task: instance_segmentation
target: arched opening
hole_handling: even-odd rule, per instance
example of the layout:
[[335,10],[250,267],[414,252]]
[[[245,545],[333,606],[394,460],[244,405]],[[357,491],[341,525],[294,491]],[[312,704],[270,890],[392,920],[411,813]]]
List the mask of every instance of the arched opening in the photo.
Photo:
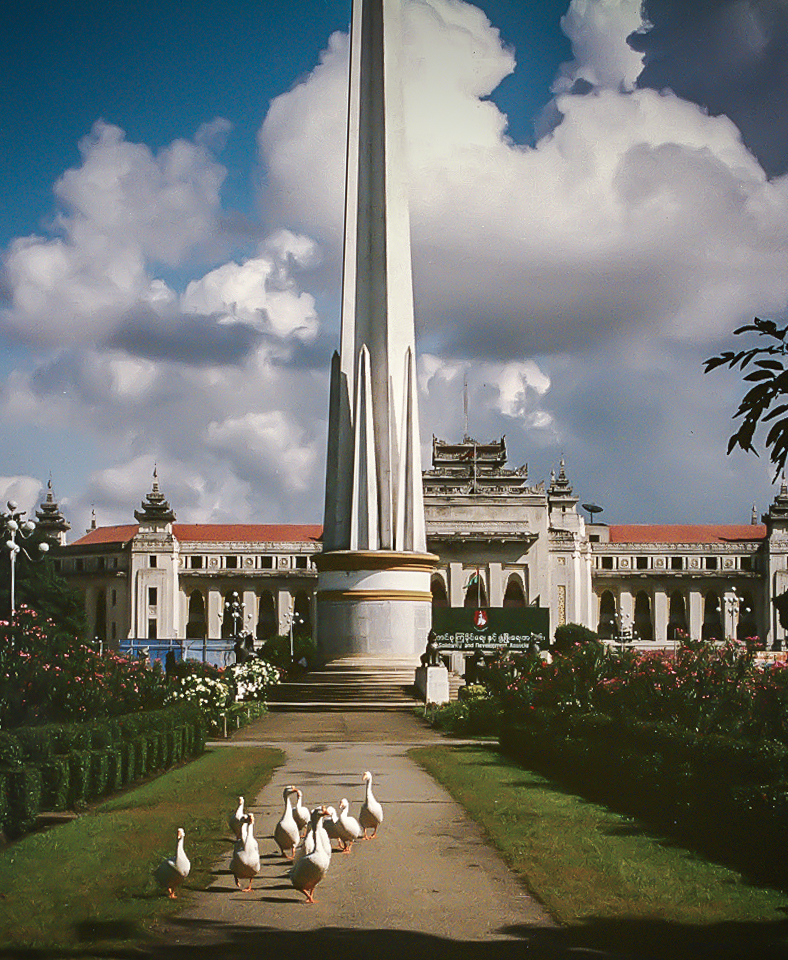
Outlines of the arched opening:
[[701,637],[704,641],[721,641],[724,635],[724,631],[722,619],[722,607],[717,593],[712,591],[707,594],[704,601],[704,614]]
[[753,597],[751,593],[745,592],[740,596],[739,613],[736,636],[738,640],[745,641],[754,641],[759,639],[759,632],[755,612],[755,606]]
[[224,596],[223,609],[223,618],[221,632],[221,639],[232,639],[235,635],[242,636],[244,629],[244,611],[242,599],[240,595],[237,591],[232,591]]
[[207,634],[206,628],[205,607],[205,601],[201,592],[195,589],[189,597],[188,614],[186,629],[186,639],[204,639]]
[[526,606],[526,600],[523,586],[520,580],[516,575],[512,575],[509,579],[503,599],[503,608],[522,608]]
[[260,595],[259,602],[259,611],[256,629],[256,637],[258,641],[264,642],[277,634],[278,630],[278,622],[276,612],[276,604],[273,596],[269,591],[265,591]]
[[464,601],[464,607],[469,608],[487,607],[487,596],[484,581],[479,571],[471,575],[466,591]]
[[312,631],[311,616],[311,606],[309,596],[305,590],[300,590],[295,593],[293,612],[294,616],[293,625],[294,636],[311,636]]
[[686,604],[684,596],[680,592],[676,591],[670,596],[668,625],[667,630],[667,639],[675,641],[688,638],[688,629],[686,611]]
[[635,638],[639,640],[650,641],[654,639],[650,597],[642,591],[637,594],[635,601],[634,618],[634,628]]
[[96,597],[94,631],[94,638],[100,641],[105,645],[107,640],[107,604],[105,591],[101,590]]
[[611,639],[617,634],[616,613],[616,604],[614,594],[610,591],[604,591],[600,598],[599,611],[599,619],[597,629],[597,634],[600,639]]
[[449,606],[448,596],[445,584],[441,576],[433,576],[431,580],[432,608],[445,608]]

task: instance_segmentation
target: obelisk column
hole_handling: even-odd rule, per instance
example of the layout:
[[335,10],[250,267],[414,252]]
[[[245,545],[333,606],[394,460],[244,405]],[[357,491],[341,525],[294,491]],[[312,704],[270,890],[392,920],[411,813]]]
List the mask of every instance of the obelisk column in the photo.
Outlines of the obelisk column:
[[430,575],[438,558],[426,553],[415,365],[415,339],[402,80],[404,73],[400,0],[354,0],[351,36],[341,342],[332,362],[323,554],[318,559],[318,639],[324,658],[354,653],[411,656],[423,649],[431,617]]

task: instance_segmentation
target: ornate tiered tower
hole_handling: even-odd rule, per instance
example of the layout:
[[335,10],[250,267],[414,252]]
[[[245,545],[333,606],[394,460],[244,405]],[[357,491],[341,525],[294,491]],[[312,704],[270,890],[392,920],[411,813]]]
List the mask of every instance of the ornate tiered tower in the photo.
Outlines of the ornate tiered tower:
[[357,653],[410,657],[423,649],[431,618],[430,574],[436,559],[426,552],[415,365],[415,339],[402,94],[403,62],[401,0],[354,0],[351,39],[341,343],[332,361],[323,553],[318,562],[318,641],[324,658]]
[[159,489],[157,470],[154,469],[152,487],[134,515],[139,524],[138,531],[131,540],[129,587],[134,599],[131,607],[133,614],[130,636],[150,640],[176,637],[177,633],[178,611],[178,545],[173,532],[175,514],[168,501]]
[[65,545],[67,532],[72,528],[66,520],[54,496],[51,478],[47,485],[47,492],[45,500],[35,514],[38,530],[48,538],[60,545]]

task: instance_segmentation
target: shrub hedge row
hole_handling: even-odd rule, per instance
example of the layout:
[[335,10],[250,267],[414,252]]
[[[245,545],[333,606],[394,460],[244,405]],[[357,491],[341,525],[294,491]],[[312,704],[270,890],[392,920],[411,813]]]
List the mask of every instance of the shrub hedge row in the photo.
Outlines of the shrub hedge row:
[[189,705],[179,705],[152,711],[146,711],[91,723],[49,724],[0,733],[0,826],[7,837],[16,837],[31,829],[39,812],[74,809],[119,789],[154,771],[167,768],[185,758],[199,755],[205,749],[206,725],[199,712]]
[[670,723],[624,722],[599,713],[572,714],[542,709],[511,724],[504,723],[500,737],[502,750],[513,758],[571,787],[585,796],[632,815],[746,871],[782,884],[788,881],[788,747],[777,741],[752,742],[716,734],[702,735]]

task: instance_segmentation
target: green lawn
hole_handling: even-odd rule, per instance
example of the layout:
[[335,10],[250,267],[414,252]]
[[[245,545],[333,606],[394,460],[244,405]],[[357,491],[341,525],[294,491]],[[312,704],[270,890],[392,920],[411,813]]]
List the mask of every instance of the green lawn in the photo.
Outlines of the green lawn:
[[211,863],[230,845],[226,820],[236,806],[238,794],[253,798],[284,759],[279,750],[249,747],[244,749],[218,748],[139,787],[112,798],[76,820],[46,832],[29,835],[0,853],[0,946],[73,946],[85,943],[143,938],[146,924],[178,908],[179,901],[169,901],[152,881],[152,871],[162,858],[174,854],[176,829],[182,826],[186,832],[185,848],[193,866],[185,887],[206,885]]
[[413,749],[411,756],[446,787],[482,828],[530,890],[558,921],[581,933],[573,941],[586,948],[641,948],[655,938],[662,944],[659,956],[695,955],[703,943],[740,941],[744,956],[781,955],[788,942],[788,894],[748,883],[737,873],[648,832],[638,822],[580,798],[539,775],[511,763],[491,746],[473,747],[433,747]]

